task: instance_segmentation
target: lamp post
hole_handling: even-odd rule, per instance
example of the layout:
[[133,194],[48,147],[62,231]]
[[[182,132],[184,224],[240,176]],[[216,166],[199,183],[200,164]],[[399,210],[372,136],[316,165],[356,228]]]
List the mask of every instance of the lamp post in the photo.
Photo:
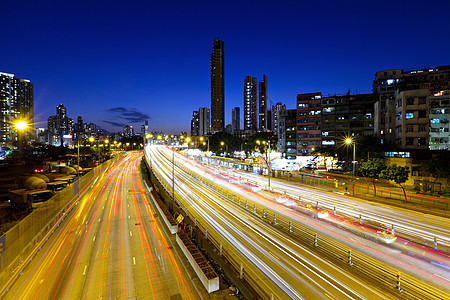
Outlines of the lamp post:
[[23,133],[21,132],[25,131],[28,126],[28,124],[27,123],[23,121],[18,121],[20,122],[15,123],[15,127],[17,128],[18,132],[19,147],[18,147],[20,152],[21,151],[23,147]]
[[[90,138],[89,136],[89,140],[92,144],[95,140],[95,139],[92,135]],[[98,139],[97,141],[97,153],[96,157],[97,155],[97,161],[98,159],[99,154]]]
[[172,170],[172,191],[173,201],[176,202],[175,199],[175,186],[174,169],[174,152],[175,154],[174,150],[175,148],[176,147],[172,146],[172,153],[173,151],[172,160],[173,167]]
[[268,167],[268,186],[270,189],[270,184],[271,170],[270,153],[270,142],[262,141],[257,140],[256,142],[259,146],[262,143],[263,145],[267,145],[268,149],[265,154],[266,154],[266,159],[265,159],[267,167]]
[[353,152],[352,169],[353,172],[352,173],[353,177],[355,177],[355,165],[356,161],[355,156],[356,152],[355,147],[355,141],[351,138],[350,137],[345,139],[345,143],[348,145],[353,145]]
[[228,144],[224,143],[226,142],[221,141],[220,145],[223,147],[225,144],[226,150],[225,156],[227,157],[228,155]]

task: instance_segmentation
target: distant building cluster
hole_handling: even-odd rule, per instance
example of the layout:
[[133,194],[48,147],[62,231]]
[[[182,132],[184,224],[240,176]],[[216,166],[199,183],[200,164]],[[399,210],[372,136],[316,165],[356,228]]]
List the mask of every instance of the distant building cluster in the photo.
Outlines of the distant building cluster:
[[201,136],[223,131],[242,136],[250,136],[258,132],[272,132],[278,136],[278,149],[287,158],[294,159],[298,156],[309,155],[317,146],[338,146],[344,136],[354,136],[358,137],[371,136],[378,137],[382,143],[394,151],[425,150],[450,150],[450,65],[410,70],[395,69],[376,72],[371,94],[352,94],[349,90],[346,94],[324,96],[320,91],[298,94],[295,109],[287,109],[285,104],[278,102],[274,105],[269,105],[267,76],[263,74],[263,79],[259,81],[257,77],[250,75],[244,77],[242,123],[241,128],[241,107],[233,107],[231,124],[225,125],[224,64],[224,41],[215,38],[211,58],[211,116],[207,115],[208,108],[201,108],[202,113],[200,118],[200,109],[193,112],[191,124],[191,136]]
[[[77,143],[84,144],[92,137],[97,141],[107,139],[107,133],[102,130],[94,123],[84,123],[82,116],[78,116],[76,123],[68,115],[66,107],[61,103],[56,107],[56,114],[48,117],[47,122],[47,129],[35,126],[34,117],[34,100],[33,85],[29,80],[16,78],[14,74],[0,72],[0,139],[3,147],[14,147],[18,145],[19,139],[22,133],[24,141],[29,142],[33,140],[43,144],[48,144],[56,146],[62,145],[72,147]],[[132,137],[136,136],[133,126],[129,125],[125,125],[122,132],[114,134],[114,138],[118,140],[124,137]],[[149,133],[148,120],[141,127],[141,137]],[[18,122],[25,122],[27,127],[21,134],[19,129],[15,127]]]

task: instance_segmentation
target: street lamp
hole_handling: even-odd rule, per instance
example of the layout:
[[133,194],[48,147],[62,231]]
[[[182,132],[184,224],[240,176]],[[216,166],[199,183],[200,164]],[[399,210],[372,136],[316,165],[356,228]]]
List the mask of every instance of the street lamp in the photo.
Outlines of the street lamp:
[[353,178],[355,175],[355,165],[356,161],[355,156],[355,141],[351,138],[349,137],[345,139],[345,142],[349,147],[352,143],[353,147],[353,151],[352,170]]
[[20,122],[15,123],[15,127],[18,129],[19,143],[19,152],[22,148],[23,140],[23,136],[22,132],[25,131],[28,126],[28,124],[27,123],[23,121],[18,121]]
[[226,148],[226,151],[225,156],[228,156],[228,144],[224,143],[226,142],[221,141],[220,145],[223,147],[225,144]]
[[262,142],[263,145],[267,145],[268,149],[265,154],[266,154],[266,159],[265,159],[267,167],[268,167],[268,186],[270,189],[270,184],[271,170],[270,153],[270,142],[256,140],[256,142],[259,146]]

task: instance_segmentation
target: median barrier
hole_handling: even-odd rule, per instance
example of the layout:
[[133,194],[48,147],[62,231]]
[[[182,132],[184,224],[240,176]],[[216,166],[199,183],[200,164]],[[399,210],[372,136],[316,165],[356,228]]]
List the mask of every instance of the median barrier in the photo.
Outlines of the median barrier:
[[178,232],[178,227],[177,223],[166,207],[161,200],[157,192],[153,189],[151,192],[151,194],[154,200],[156,205],[155,205],[163,221],[169,230],[171,234],[174,234]]
[[176,235],[176,240],[181,249],[195,271],[200,280],[208,292],[209,293],[219,290],[219,278],[211,266],[208,261],[198,249],[191,241],[189,236],[183,232],[178,232]]

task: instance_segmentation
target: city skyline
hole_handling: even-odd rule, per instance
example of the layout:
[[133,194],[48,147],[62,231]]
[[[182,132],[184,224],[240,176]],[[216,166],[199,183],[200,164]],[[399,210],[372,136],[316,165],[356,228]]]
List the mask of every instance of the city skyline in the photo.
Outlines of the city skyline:
[[[387,69],[406,69],[449,64],[446,52],[450,42],[440,38],[442,28],[449,28],[449,19],[436,17],[434,10],[449,7],[449,3],[442,1],[431,7],[424,7],[418,2],[411,2],[406,8],[400,3],[392,3],[388,12],[381,2],[371,6],[363,3],[337,4],[331,2],[319,8],[311,4],[289,3],[283,6],[269,6],[268,2],[239,4],[231,3],[215,16],[216,4],[186,4],[124,7],[113,2],[106,12],[101,4],[92,4],[87,12],[83,3],[67,4],[34,3],[25,1],[20,3],[5,3],[0,16],[5,23],[16,25],[14,30],[4,32],[9,45],[1,50],[0,72],[15,74],[19,78],[29,79],[34,85],[36,127],[45,127],[47,119],[53,112],[58,103],[63,103],[74,118],[79,115],[111,132],[120,131],[123,125],[130,124],[137,128],[149,119],[149,130],[176,133],[188,131],[192,112],[199,107],[210,107],[210,64],[211,44],[216,37],[225,42],[225,125],[231,123],[232,107],[243,107],[242,82],[247,74],[266,74],[270,80],[268,86],[268,108],[280,101],[290,108],[295,107],[297,94],[321,91],[323,95],[334,94],[345,94],[349,88],[353,92],[370,93],[375,72]],[[421,35],[427,38],[419,42],[415,39]]]

